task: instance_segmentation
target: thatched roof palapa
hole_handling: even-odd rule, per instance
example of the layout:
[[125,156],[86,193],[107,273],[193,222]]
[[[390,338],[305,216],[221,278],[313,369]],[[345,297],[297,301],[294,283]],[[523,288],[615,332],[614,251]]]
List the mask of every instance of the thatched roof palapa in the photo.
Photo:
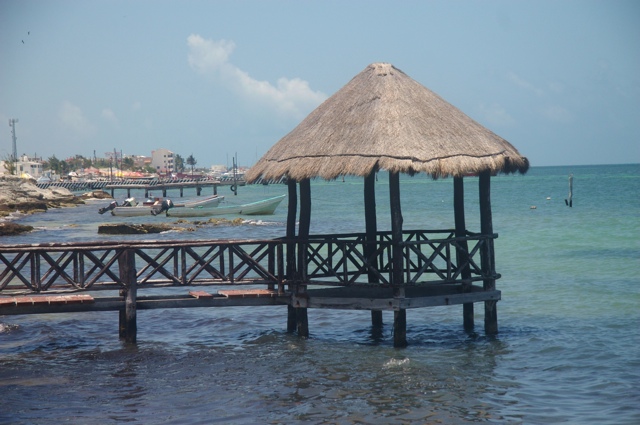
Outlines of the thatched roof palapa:
[[459,176],[486,171],[493,173],[526,173],[529,162],[507,141],[485,128],[458,109],[390,64],[386,63],[375,63],[368,66],[347,84],[313,111],[293,130],[274,145],[248,172],[245,177],[250,182],[259,179],[278,179],[285,176],[297,181],[318,177],[330,180],[343,175],[366,176],[379,169],[410,174],[424,172],[434,177]]

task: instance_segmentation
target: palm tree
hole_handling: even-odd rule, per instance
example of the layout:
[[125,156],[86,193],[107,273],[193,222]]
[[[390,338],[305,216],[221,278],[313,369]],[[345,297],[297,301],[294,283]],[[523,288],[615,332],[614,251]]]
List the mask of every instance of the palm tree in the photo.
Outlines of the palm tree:
[[191,173],[193,176],[194,169],[195,164],[196,166],[197,161],[193,156],[192,154],[186,159],[186,163],[191,167]]
[[174,165],[175,171],[179,172],[183,172],[184,170],[184,158],[182,158],[182,156],[178,154],[177,153],[174,157]]

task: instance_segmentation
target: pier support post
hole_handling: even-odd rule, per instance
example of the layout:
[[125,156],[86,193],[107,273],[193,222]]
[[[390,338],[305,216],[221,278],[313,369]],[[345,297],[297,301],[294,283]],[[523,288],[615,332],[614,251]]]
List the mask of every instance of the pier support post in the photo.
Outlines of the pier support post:
[[[391,214],[392,250],[392,276],[393,296],[397,298],[405,298],[403,264],[403,248],[401,244],[403,240],[402,230],[403,222],[400,194],[400,182],[399,173],[390,171],[389,176],[390,208]],[[406,310],[401,309],[394,312],[394,347],[407,347],[406,332]]]
[[[287,183],[288,191],[288,204],[286,237],[288,241],[293,241],[295,238],[295,228],[297,208],[297,185],[295,180],[289,179]],[[286,254],[286,279],[290,282],[296,280],[296,244],[292,242],[288,242]],[[288,304],[287,327],[287,332],[292,333],[296,331],[296,325],[297,321],[296,314],[296,308]],[[289,284],[289,290],[296,290]]]
[[407,346],[406,332],[406,309],[401,309],[394,312],[394,327],[393,331],[394,339],[394,347],[398,348],[402,348]]
[[[481,235],[493,235],[492,217],[490,195],[490,171],[485,171],[479,174],[479,199],[480,211]],[[491,290],[495,290],[495,257],[493,239],[487,239],[481,250],[481,266],[483,274],[488,277],[483,280],[483,289],[487,291]],[[498,330],[496,301],[485,301],[485,334],[497,334]]]
[[[302,295],[306,293],[306,254],[306,246],[309,238],[311,214],[311,208],[310,179],[305,179],[300,181],[300,212],[298,234],[298,253],[297,280],[303,284],[297,286],[296,292]],[[298,335],[305,338],[309,336],[308,316],[306,307],[296,308],[297,330]]]
[[300,337],[307,338],[309,337],[309,333],[308,314],[306,306],[305,308],[296,308],[296,324],[297,332]]
[[[372,170],[370,174],[365,177],[364,186],[365,222],[366,233],[364,249],[365,258],[370,262],[370,270],[368,273],[368,283],[379,283],[378,275],[373,271],[378,269],[377,258],[375,255],[377,238],[377,223],[376,210],[375,187],[375,175],[376,171]],[[371,317],[372,327],[378,331],[383,325],[383,319],[381,310],[371,310]]]
[[136,306],[137,290],[137,282],[135,266],[135,251],[131,249],[125,249],[118,259],[120,275],[120,278],[125,286],[121,293],[124,297],[125,303],[124,309],[119,311],[119,330],[120,338],[124,339],[127,343],[136,343],[137,335],[137,310]]
[[[464,185],[462,177],[454,177],[454,204],[455,234],[456,238],[466,238],[466,224],[464,206]],[[458,242],[459,247],[456,251],[457,261],[458,265],[464,264],[460,274],[463,281],[469,281],[471,274],[470,272],[468,246],[466,239]],[[474,329],[474,303],[465,303],[463,306],[463,327],[468,333]],[[469,292],[471,284],[463,284],[463,292]]]
[[291,305],[287,305],[287,333],[292,333],[296,332],[297,320],[296,312],[296,308]]

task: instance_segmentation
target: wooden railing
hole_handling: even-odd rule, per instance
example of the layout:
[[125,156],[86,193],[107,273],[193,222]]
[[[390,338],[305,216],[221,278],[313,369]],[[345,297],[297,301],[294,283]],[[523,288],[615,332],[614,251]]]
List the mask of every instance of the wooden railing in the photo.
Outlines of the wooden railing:
[[[307,272],[302,278],[317,284],[340,285],[368,284],[373,279],[376,285],[394,285],[392,278],[392,249],[391,232],[378,232],[376,242],[367,242],[364,234],[348,234],[311,236],[307,242],[300,243],[307,253],[303,258],[304,263],[300,269]],[[491,276],[484,272],[480,263],[480,253],[482,249],[489,249],[497,235],[481,235],[468,232],[465,237],[455,237],[452,230],[418,231],[404,231],[402,244],[404,285],[411,285],[441,283],[469,283],[499,276]],[[462,271],[466,268],[470,274],[468,278],[462,278]],[[365,255],[367,245],[371,246],[371,254]]]
[[255,284],[281,285],[284,279],[283,244],[276,240],[259,240],[225,241],[214,240],[181,242],[166,241],[113,243],[50,244],[4,246],[0,247],[0,291],[24,289],[35,292],[64,288],[82,290],[112,289],[125,286],[120,274],[119,261],[126,250],[132,250],[134,254],[138,287],[177,286]]
[[[342,286],[357,285],[393,286],[391,232],[379,232],[375,242],[367,242],[364,234],[316,235],[304,241],[280,239],[266,240],[240,240],[108,242],[20,245],[0,245],[0,293],[19,292],[37,292],[57,290],[93,290],[122,288],[126,286],[122,278],[119,263],[125,251],[134,253],[137,287],[217,285],[264,285],[282,292],[286,283],[295,283]],[[493,240],[498,236],[467,233],[466,237],[455,237],[452,230],[441,231],[406,231],[400,245],[403,253],[403,285],[416,285],[436,283],[467,283],[487,279],[497,279],[499,275],[491,276],[481,266],[479,258],[483,250],[492,249]],[[298,254],[295,276],[286,279],[286,249],[295,248]]]

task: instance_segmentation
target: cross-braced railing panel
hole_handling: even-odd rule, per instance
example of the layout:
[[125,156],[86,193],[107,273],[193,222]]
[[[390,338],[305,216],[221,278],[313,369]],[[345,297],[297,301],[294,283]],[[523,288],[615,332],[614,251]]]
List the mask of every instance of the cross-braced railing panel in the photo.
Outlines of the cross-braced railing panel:
[[0,247],[0,290],[25,290],[33,292],[60,290],[116,289],[126,286],[120,276],[119,260],[125,250],[132,250],[134,254],[137,286],[183,286],[203,284],[237,284],[258,283],[279,284],[284,278],[284,252],[281,240],[247,241],[149,242],[91,244],[45,244],[34,246],[21,245]]
[[90,289],[94,284],[106,281],[115,284],[121,284],[117,261],[120,252],[113,249],[98,251],[74,248],[64,250],[36,249],[30,251],[22,250],[11,255],[11,253],[0,252],[0,262],[6,266],[4,270],[0,271],[0,290],[20,287],[35,292],[45,291],[53,287],[68,287],[78,289]]
[[[442,230],[432,231],[412,230],[403,232],[403,240],[400,244],[402,249],[404,285],[414,285],[434,283],[456,283],[482,280],[488,277],[479,265],[479,252],[489,239],[494,239],[496,235],[477,235],[469,233],[464,237],[455,238],[455,232],[451,230]],[[378,232],[375,247],[367,258],[365,251],[366,242],[364,234],[326,235],[311,237],[304,247],[306,251],[304,268],[308,279],[322,284],[349,285],[393,285],[392,263],[392,241],[391,232]],[[463,279],[461,273],[466,267],[471,277]],[[462,241],[474,242],[470,250]],[[459,261],[459,257],[467,260]]]
[[393,246],[399,247],[402,257],[403,285],[418,285],[428,283],[462,283],[496,278],[480,261],[481,254],[491,248],[496,235],[481,235],[467,232],[464,237],[456,237],[453,231],[419,231],[404,231],[402,241],[394,245],[390,232],[379,232],[374,240],[368,241],[364,234],[317,235],[304,240],[289,240],[285,239],[237,241],[171,241],[57,244],[0,246],[0,290],[22,290],[38,292],[56,289],[69,289],[78,290],[123,288],[126,284],[120,274],[125,251],[133,251],[137,286],[182,286],[216,284],[230,285],[255,283],[273,285],[280,285],[287,279],[285,275],[287,250],[294,249],[297,253],[296,276],[287,276],[290,283],[303,281],[309,285],[376,285],[393,286]]

